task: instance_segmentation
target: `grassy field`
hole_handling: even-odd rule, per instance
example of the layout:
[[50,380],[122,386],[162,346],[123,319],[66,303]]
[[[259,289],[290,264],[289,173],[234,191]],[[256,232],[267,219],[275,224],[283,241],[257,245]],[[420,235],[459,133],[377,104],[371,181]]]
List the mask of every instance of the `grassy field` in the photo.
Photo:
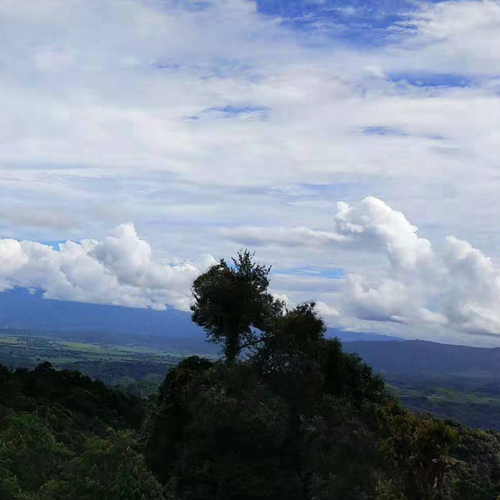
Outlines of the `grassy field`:
[[57,368],[69,363],[81,361],[83,358],[90,361],[134,361],[143,360],[161,362],[178,362],[182,354],[144,347],[123,346],[63,341],[38,336],[16,335],[5,335],[0,333],[0,358],[6,358],[15,366],[28,360],[33,364],[37,364],[41,359],[52,362]]
[[0,364],[15,368],[23,367],[32,368],[43,362],[48,361],[57,369],[76,369],[94,378],[98,378],[110,385],[119,385],[123,387],[137,386],[146,392],[152,392],[157,385],[162,381],[169,368],[179,362],[186,353],[169,351],[156,348],[131,345],[121,345],[102,343],[93,343],[70,341],[62,339],[56,339],[38,334],[7,332],[0,332]]
[[396,385],[388,384],[391,390],[399,399],[416,398],[426,398],[427,401],[438,404],[443,402],[466,403],[496,405],[500,407],[500,396],[466,389],[462,392],[444,387],[430,387],[424,391],[405,388],[401,388]]
[[449,418],[470,426],[486,429],[493,429],[500,430],[500,384],[493,377],[490,381],[482,379],[455,377],[428,378],[421,376],[398,376],[392,375],[386,382],[392,393],[408,407],[416,411],[425,412],[444,418]]

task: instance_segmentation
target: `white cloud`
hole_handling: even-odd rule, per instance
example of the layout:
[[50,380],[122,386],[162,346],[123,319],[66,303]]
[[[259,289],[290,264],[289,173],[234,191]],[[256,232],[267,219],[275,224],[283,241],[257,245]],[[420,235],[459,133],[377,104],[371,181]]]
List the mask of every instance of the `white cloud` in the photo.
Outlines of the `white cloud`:
[[395,272],[412,270],[418,266],[420,269],[431,264],[434,257],[430,241],[417,237],[417,227],[411,225],[402,213],[393,210],[382,201],[374,197],[369,197],[364,199],[358,207],[354,208],[343,202],[338,202],[338,211],[333,220],[333,228],[329,231],[320,231],[302,227],[298,228],[268,227],[243,227],[221,230],[221,234],[248,245],[286,245],[291,247],[302,246],[312,250],[338,244],[344,247],[360,249],[368,248],[372,251],[382,250],[386,252],[391,262]]
[[335,318],[338,318],[340,314],[338,310],[328,305],[321,301],[317,301],[316,304],[316,309],[320,315],[328,321],[330,321]]
[[[418,235],[418,228],[410,223],[405,216],[375,197],[368,197],[355,206],[340,202],[329,231],[279,228],[240,228],[223,232],[238,241],[248,242],[244,232],[250,232],[250,241],[263,247],[296,248],[302,235],[304,245],[318,254],[337,255],[337,266],[343,266],[342,256],[354,252],[363,253],[373,259],[380,255],[385,256],[388,265],[383,274],[367,272],[363,275],[352,273],[332,279],[322,275],[323,268],[291,274],[274,272],[272,282],[274,294],[292,307],[300,301],[315,300],[319,311],[331,325],[351,326],[358,321],[383,324],[394,323],[406,327],[428,329],[428,335],[448,333],[448,339],[465,334],[500,335],[500,270],[484,255],[467,242],[451,236],[439,248]],[[0,239],[0,289],[5,290],[16,286],[43,290],[45,298],[158,309],[172,307],[183,310],[189,310],[192,280],[216,261],[209,254],[196,263],[168,260],[153,252],[149,243],[139,237],[132,224],[123,224],[113,230],[101,241],[84,239],[79,243],[70,241],[59,245],[59,250],[37,242]]]
[[[500,2],[496,0],[453,0],[433,3],[422,2],[419,9],[411,14],[407,20],[399,24],[403,30],[405,48],[412,51],[412,57],[408,59],[408,67],[461,74],[480,74],[497,76],[500,69],[500,55],[497,49],[500,43]],[[408,27],[415,33],[408,39]]]
[[280,245],[286,237],[287,244],[293,247],[300,247],[313,248],[317,246],[344,240],[346,236],[339,234],[334,234],[323,231],[319,231],[304,227],[300,227],[287,229],[278,227],[274,228],[242,227],[228,229],[226,228],[220,230],[220,235],[230,237],[250,246],[259,246],[263,244],[275,244]]
[[140,238],[132,224],[124,224],[111,231],[103,241],[85,240],[80,243],[69,241],[59,245],[59,250],[37,242],[6,239],[0,240],[0,287],[3,291],[14,286],[41,289],[45,298],[143,308],[164,309],[168,306],[187,311],[191,300],[191,282],[202,272],[215,262],[211,256],[207,255],[198,263],[186,262],[179,264],[172,264],[164,261],[153,253],[149,244]]
[[[489,259],[467,242],[450,236],[441,248],[435,248],[430,241],[418,236],[418,228],[410,223],[402,213],[394,210],[377,198],[369,197],[354,207],[340,201],[331,232],[320,231],[318,238],[315,231],[302,243],[323,252],[334,252],[340,248],[348,251],[354,250],[368,254],[384,254],[389,264],[384,276],[364,276],[349,274],[345,280],[330,280],[330,292],[335,294],[334,302],[327,302],[329,307],[343,315],[363,320],[406,324],[426,328],[432,327],[447,328],[451,336],[455,332],[494,335],[500,335],[500,269]],[[250,233],[250,241],[289,248],[297,245],[297,230],[281,228],[246,229],[235,229],[231,236],[246,243],[245,230]],[[317,288],[318,296],[326,296],[324,280],[323,287]],[[293,283],[293,289],[299,290],[298,283]],[[310,234],[302,230],[300,234],[306,236]],[[340,259],[336,264],[343,265]]]

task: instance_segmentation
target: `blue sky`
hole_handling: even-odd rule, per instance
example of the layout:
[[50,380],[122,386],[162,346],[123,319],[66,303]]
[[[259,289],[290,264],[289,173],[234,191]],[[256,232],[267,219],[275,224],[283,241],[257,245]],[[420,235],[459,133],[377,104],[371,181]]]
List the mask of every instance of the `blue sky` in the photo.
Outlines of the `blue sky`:
[[258,10],[266,15],[282,17],[284,24],[304,33],[310,35],[310,43],[323,44],[328,47],[333,40],[339,41],[353,47],[364,47],[372,50],[377,47],[390,43],[394,35],[393,29],[400,22],[406,18],[416,7],[414,2],[405,1],[385,0],[375,2],[363,1],[338,1],[334,0],[316,1],[277,1],[258,1]]
[[[500,261],[498,145],[500,141],[500,0],[407,1],[252,0],[37,0],[28,11],[15,0],[0,0],[0,192],[0,290],[15,286],[41,289],[47,297],[139,307],[188,309],[191,279],[215,259],[228,258],[244,245],[256,251],[259,259],[273,265],[273,291],[293,304],[314,299],[329,325],[444,341],[494,345],[500,332]],[[60,252],[49,243],[68,241]]]

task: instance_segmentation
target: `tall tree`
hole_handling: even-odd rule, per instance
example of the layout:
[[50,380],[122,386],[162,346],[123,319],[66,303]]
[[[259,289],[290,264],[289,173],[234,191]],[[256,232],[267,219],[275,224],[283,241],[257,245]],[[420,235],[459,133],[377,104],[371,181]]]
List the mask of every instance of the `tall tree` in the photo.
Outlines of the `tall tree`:
[[268,292],[270,267],[263,266],[254,262],[253,255],[247,250],[239,252],[237,258],[232,260],[232,266],[222,260],[196,279],[193,285],[194,302],[191,308],[193,321],[204,329],[210,342],[222,344],[227,362],[233,362],[244,348],[255,346],[259,340],[259,332],[265,331],[271,320],[282,312],[284,306],[282,302],[273,298]]
[[401,408],[399,404],[393,403],[388,405],[380,411],[380,422],[389,431],[390,436],[382,445],[381,449],[386,451],[393,459],[401,476],[404,480],[406,497],[410,500],[447,500],[451,498],[450,491],[451,470],[459,463],[450,456],[450,450],[459,440],[459,435],[455,429],[443,421],[413,414]]

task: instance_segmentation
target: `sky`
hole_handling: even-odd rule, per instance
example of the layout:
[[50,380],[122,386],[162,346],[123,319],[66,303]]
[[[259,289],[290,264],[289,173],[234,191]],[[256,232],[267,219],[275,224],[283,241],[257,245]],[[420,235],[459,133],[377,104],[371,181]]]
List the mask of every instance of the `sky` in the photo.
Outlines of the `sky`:
[[229,258],[244,246],[256,252],[257,260],[272,265],[272,291],[293,305],[313,299],[329,326],[459,344],[500,346],[500,159],[500,0],[383,0],[0,0],[0,291],[15,287],[41,290],[46,298],[136,307],[189,309],[191,280],[220,258]]

